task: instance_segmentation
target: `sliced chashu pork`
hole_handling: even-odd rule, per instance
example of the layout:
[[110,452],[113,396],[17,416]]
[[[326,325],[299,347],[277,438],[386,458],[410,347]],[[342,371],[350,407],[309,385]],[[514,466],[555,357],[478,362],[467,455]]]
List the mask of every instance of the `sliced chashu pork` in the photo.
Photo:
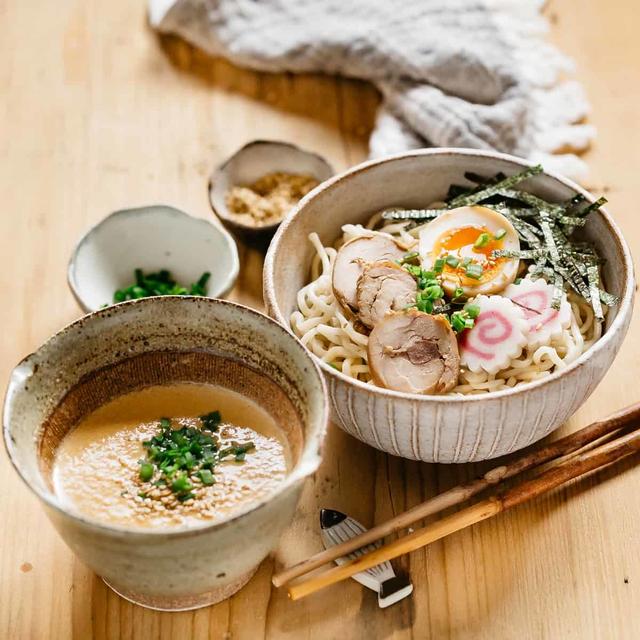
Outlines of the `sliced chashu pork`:
[[393,261],[402,259],[406,253],[392,238],[381,235],[374,235],[354,238],[343,245],[338,252],[334,263],[332,279],[332,287],[337,300],[348,311],[357,312],[357,283],[366,265],[373,262],[386,260]]
[[417,290],[416,280],[404,269],[396,263],[389,261],[382,261],[370,264],[365,267],[357,282],[356,295],[356,304],[360,321],[367,327],[372,328],[391,311],[403,310],[409,306],[415,305]]
[[368,348],[369,366],[373,380],[377,385],[397,391],[422,394],[440,394],[451,390],[457,383],[459,372],[459,355],[456,337],[447,320],[441,316],[427,314],[416,310],[390,313],[375,326],[369,337]]

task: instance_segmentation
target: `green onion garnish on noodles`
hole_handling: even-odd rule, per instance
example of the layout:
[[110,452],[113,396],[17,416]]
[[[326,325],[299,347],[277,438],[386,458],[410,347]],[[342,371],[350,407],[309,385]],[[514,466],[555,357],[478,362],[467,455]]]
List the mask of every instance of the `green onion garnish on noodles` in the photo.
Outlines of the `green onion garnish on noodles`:
[[467,265],[465,272],[465,276],[469,278],[478,280],[481,279],[483,273],[483,269],[482,265],[476,263]]
[[491,238],[489,234],[485,232],[482,232],[478,237],[474,243],[474,248],[481,248],[485,246],[490,242]]
[[454,269],[457,268],[460,263],[460,262],[459,258],[454,255],[450,254],[446,257],[445,261],[448,266]]
[[451,326],[454,331],[458,333],[466,329],[470,329],[474,327],[475,321],[464,308],[463,310],[457,311],[451,314],[450,320]]
[[475,304],[469,304],[465,305],[464,310],[466,311],[470,318],[475,319],[479,314],[481,310],[479,306]]
[[413,251],[404,255],[402,259],[399,262],[401,265],[414,261],[418,258],[419,258],[419,254],[417,251]]

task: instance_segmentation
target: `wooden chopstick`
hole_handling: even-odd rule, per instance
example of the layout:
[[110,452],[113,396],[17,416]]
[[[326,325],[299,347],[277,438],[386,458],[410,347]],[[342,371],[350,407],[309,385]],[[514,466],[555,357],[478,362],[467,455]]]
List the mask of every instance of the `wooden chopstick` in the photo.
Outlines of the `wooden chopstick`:
[[291,599],[296,600],[383,562],[388,561],[422,547],[434,541],[486,519],[510,508],[528,501],[582,475],[608,465],[640,451],[640,429],[630,432],[585,453],[578,455],[563,463],[556,465],[537,476],[497,495],[484,500],[370,552],[289,587],[288,592]]
[[507,464],[493,468],[482,476],[444,492],[345,542],[318,553],[274,575],[271,580],[275,587],[279,587],[296,578],[317,568],[411,525],[420,520],[466,501],[488,487],[494,485],[525,471],[563,456],[569,455],[625,426],[634,422],[640,422],[640,403],[636,403],[617,412],[578,431],[549,444],[537,446],[521,457]]

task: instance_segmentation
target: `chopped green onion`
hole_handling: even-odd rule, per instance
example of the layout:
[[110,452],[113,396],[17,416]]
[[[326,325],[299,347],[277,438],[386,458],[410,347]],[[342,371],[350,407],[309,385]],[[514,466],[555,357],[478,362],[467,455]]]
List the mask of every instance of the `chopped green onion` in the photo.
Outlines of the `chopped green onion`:
[[402,259],[400,260],[400,264],[404,264],[412,261],[419,257],[419,253],[417,251],[413,251],[404,255]]
[[466,277],[477,280],[481,279],[483,273],[483,269],[482,265],[473,263],[475,264],[469,264],[466,268],[465,273]]
[[445,260],[443,258],[439,258],[435,260],[433,267],[434,273],[438,274],[442,272],[445,264]]
[[136,268],[134,272],[134,284],[114,292],[113,299],[115,303],[152,296],[177,295],[184,295],[205,296],[207,283],[212,275],[208,272],[204,272],[196,282],[187,287],[177,284],[168,270],[164,269],[154,273],[145,274],[142,269]]
[[416,301],[416,306],[419,311],[426,313],[433,313],[433,301],[425,297],[425,298],[421,297],[421,294],[418,294]]
[[159,420],[159,430],[149,439],[142,443],[148,459],[140,461],[139,477],[142,482],[149,482],[158,472],[158,476],[153,484],[157,486],[169,486],[177,499],[183,501],[196,497],[193,482],[198,477],[203,485],[212,485],[215,481],[213,470],[216,465],[228,456],[234,456],[238,462],[244,460],[247,452],[254,448],[253,441],[239,445],[235,443],[230,447],[219,451],[219,441],[215,432],[222,421],[220,413],[216,410],[200,417],[202,428],[183,426],[179,428],[172,428],[172,420],[166,416]]
[[[479,309],[474,305],[468,305],[463,309],[455,312],[451,314],[450,321],[453,330],[458,333],[464,330],[473,328],[475,323],[475,319],[479,314]],[[477,314],[474,308],[475,307],[477,308]],[[471,309],[471,314],[468,310]]]
[[494,238],[496,240],[500,240],[506,236],[507,232],[505,229],[501,228],[495,233]]
[[201,296],[206,296],[206,286],[209,280],[211,275],[209,272],[204,272],[200,277],[197,282],[191,285],[189,293],[190,295]]
[[459,311],[455,311],[451,316],[450,322],[452,327],[455,332],[461,332],[465,327],[465,318],[463,313]]
[[198,473],[199,477],[203,484],[209,486],[214,484],[214,478],[212,472],[208,469],[201,469]]
[[478,237],[474,243],[474,248],[481,248],[485,246],[489,243],[491,239],[489,234],[485,232],[482,232]]
[[445,261],[448,266],[452,268],[457,268],[460,263],[460,259],[454,255],[450,254],[446,257]]
[[147,462],[143,462],[140,466],[139,475],[141,481],[146,482],[150,480],[153,476],[154,472],[154,468],[153,464]]
[[442,298],[444,294],[443,290],[438,284],[428,287],[425,291],[428,300],[434,300]]
[[477,318],[480,313],[481,310],[479,306],[475,304],[470,303],[466,305],[465,304],[464,310],[472,320],[473,319]]
[[171,486],[172,489],[175,493],[179,493],[190,490],[193,486],[186,475],[183,474],[177,477],[173,482]]

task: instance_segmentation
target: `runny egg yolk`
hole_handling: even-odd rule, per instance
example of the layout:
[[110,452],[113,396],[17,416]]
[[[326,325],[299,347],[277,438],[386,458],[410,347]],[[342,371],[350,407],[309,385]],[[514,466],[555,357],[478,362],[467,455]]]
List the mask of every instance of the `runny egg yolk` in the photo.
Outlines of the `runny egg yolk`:
[[[461,278],[463,284],[478,283],[478,279],[472,279],[465,276],[465,267],[463,263],[465,258],[470,259],[470,263],[482,265],[482,282],[490,280],[500,271],[501,266],[505,259],[491,257],[492,252],[503,247],[503,239],[497,240],[492,232],[485,227],[468,226],[448,231],[441,235],[433,246],[432,258],[445,258],[450,254],[461,260],[456,268],[445,263],[444,269],[445,273],[454,273]],[[482,234],[487,234],[489,239],[480,246],[475,246]]]

